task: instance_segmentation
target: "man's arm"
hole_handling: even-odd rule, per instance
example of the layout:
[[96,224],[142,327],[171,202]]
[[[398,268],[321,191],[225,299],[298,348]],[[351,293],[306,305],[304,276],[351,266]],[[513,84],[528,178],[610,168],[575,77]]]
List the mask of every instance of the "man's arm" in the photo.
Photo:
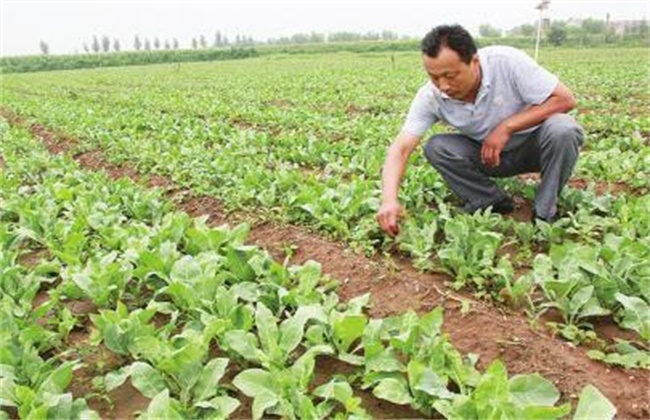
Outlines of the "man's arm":
[[576,105],[576,101],[571,91],[559,81],[558,84],[549,97],[542,103],[538,105],[534,105],[506,119],[493,130],[483,143],[481,151],[481,159],[484,164],[494,167],[500,165],[500,154],[508,141],[514,133],[538,125],[554,114],[561,113],[565,113],[573,109]]
[[396,236],[399,232],[398,220],[402,211],[398,198],[398,192],[401,181],[406,169],[409,157],[417,146],[421,137],[402,131],[396,138],[389,148],[382,172],[382,204],[377,214],[377,219],[383,231],[392,236]]

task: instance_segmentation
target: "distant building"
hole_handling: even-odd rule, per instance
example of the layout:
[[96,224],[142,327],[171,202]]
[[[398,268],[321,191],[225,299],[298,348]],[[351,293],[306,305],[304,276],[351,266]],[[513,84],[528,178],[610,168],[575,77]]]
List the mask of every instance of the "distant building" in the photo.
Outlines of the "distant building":
[[569,18],[566,22],[567,27],[570,28],[578,28],[582,27],[582,22],[583,24],[584,19],[580,18]]
[[641,33],[648,30],[648,20],[623,20],[619,21],[612,21],[608,24],[613,31],[614,35],[618,36],[622,36],[626,34],[633,33]]

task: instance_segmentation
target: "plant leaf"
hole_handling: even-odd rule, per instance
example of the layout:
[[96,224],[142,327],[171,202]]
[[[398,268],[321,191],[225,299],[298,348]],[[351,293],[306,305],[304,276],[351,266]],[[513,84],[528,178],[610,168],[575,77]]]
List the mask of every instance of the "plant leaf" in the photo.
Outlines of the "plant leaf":
[[200,401],[205,400],[217,394],[219,382],[223,376],[230,360],[226,358],[214,358],[206,365],[205,365],[192,391],[194,396],[194,401]]
[[591,385],[588,385],[582,390],[576,411],[572,420],[609,420],[613,419],[617,411],[614,405],[595,387]]
[[333,331],[337,346],[340,351],[348,352],[351,344],[357,339],[362,336],[366,325],[368,321],[366,316],[362,314],[357,315],[345,315],[342,317],[333,321]]
[[548,380],[538,374],[530,374],[526,375],[516,375],[509,380],[509,390],[515,403],[521,407],[532,406],[552,406],[557,402],[560,396],[559,392],[555,386]]
[[620,293],[615,293],[616,300],[622,304],[625,309],[623,312],[623,318],[620,324],[623,328],[631,329],[638,332],[641,337],[645,340],[650,340],[650,305],[649,305],[639,297],[631,296],[627,296]]
[[373,394],[377,397],[391,402],[395,404],[403,405],[412,403],[412,398],[405,382],[394,378],[386,378],[381,380],[377,386],[373,390]]
[[255,397],[252,408],[253,419],[257,420],[263,417],[264,412],[268,409],[276,405],[279,401],[275,395],[265,392]]
[[166,389],[166,384],[161,374],[155,369],[148,364],[143,362],[134,362],[130,367],[131,380],[134,387],[140,391],[145,397],[152,398],[156,397],[160,392]]
[[570,414],[572,408],[570,403],[567,403],[558,407],[548,406],[529,406],[524,409],[523,413],[526,420],[549,420],[554,419],[563,418]]
[[191,284],[199,279],[203,273],[200,265],[192,256],[186,255],[174,263],[170,275],[172,281],[188,284]]
[[233,380],[233,384],[247,396],[253,398],[266,394],[275,395],[278,391],[271,374],[265,370],[259,369],[248,369],[238,374]]
[[178,411],[174,404],[175,400],[169,398],[169,389],[165,389],[157,394],[150,403],[145,413],[139,418],[146,420],[158,420],[162,419],[169,420],[183,420],[184,417]]

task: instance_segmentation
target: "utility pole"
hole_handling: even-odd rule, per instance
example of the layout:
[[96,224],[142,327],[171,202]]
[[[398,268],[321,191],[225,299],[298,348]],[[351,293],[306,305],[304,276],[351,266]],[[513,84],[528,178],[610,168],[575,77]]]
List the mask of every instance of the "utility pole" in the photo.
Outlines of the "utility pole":
[[543,20],[543,16],[544,10],[546,10],[550,4],[550,0],[542,0],[536,7],[540,12],[538,23],[536,40],[535,51],[535,61],[539,60],[538,59],[540,39],[541,37],[541,32]]

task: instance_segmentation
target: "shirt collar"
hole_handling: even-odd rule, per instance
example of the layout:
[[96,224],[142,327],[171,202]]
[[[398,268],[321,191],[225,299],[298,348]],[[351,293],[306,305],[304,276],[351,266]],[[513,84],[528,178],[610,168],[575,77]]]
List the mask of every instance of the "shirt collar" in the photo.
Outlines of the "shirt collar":
[[479,87],[479,91],[477,95],[477,98],[481,96],[483,92],[488,91],[491,86],[492,82],[492,75],[490,70],[488,61],[488,57],[483,54],[481,49],[478,52],[479,59],[479,63],[481,71],[482,78],[481,82],[481,86]]

